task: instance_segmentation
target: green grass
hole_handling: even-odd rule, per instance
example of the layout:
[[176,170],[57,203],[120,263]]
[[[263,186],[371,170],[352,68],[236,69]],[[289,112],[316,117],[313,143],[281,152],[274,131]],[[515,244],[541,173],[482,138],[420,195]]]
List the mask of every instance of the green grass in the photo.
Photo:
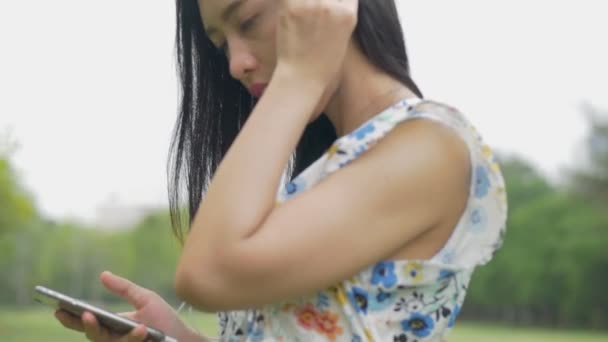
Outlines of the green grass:
[[[53,309],[42,308],[38,309],[16,310],[6,310],[0,307],[0,342],[40,342],[45,341],[78,342],[87,341],[83,334],[72,331],[65,328],[53,317]],[[191,314],[184,312],[181,317],[189,326],[198,328],[203,333],[210,335],[217,335],[217,327],[215,315]],[[130,309],[113,308],[113,311],[119,312],[128,310]]]
[[[64,329],[54,318],[51,309],[7,310],[0,309],[0,342],[35,342],[43,341],[80,342],[85,340],[83,335]],[[563,331],[536,329],[525,329],[464,323],[458,324],[448,342],[567,342],[608,342],[608,333],[592,333],[581,331]],[[181,317],[191,326],[199,328],[202,332],[214,336],[217,332],[215,316],[211,315],[194,314],[184,313]]]
[[541,342],[604,342],[608,341],[608,332],[602,333],[595,333],[583,331],[554,330],[527,328],[515,328],[503,326],[472,324],[467,322],[461,323],[457,322],[454,330],[448,342]]

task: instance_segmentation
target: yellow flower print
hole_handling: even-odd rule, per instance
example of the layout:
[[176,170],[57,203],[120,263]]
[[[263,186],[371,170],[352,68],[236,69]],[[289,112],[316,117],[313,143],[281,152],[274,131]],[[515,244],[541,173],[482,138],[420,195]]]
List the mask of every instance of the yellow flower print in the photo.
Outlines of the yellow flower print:
[[488,160],[492,160],[493,158],[493,152],[491,148],[487,145],[484,145],[483,148],[483,153],[484,157]]
[[337,144],[333,144],[329,149],[327,153],[328,157],[329,158],[330,158],[338,152],[339,148]]
[[423,268],[419,263],[408,263],[405,268],[405,276],[412,281],[412,284],[419,284],[423,281],[424,277],[422,272]]
[[499,164],[497,163],[492,163],[491,166],[492,171],[495,173],[501,173],[501,169]]
[[344,294],[346,293],[342,287],[342,285],[338,285],[340,286],[334,286],[328,289],[330,293],[332,293],[338,302],[342,305],[346,305],[348,304],[348,300],[346,295]]

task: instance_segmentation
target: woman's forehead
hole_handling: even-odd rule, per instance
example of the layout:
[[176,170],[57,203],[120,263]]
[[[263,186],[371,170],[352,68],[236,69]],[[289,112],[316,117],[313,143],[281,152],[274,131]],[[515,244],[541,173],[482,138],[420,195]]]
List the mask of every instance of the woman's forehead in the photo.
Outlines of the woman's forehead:
[[247,0],[197,0],[199,4],[201,15],[205,21],[219,22],[227,20],[229,16],[233,14],[235,10]]

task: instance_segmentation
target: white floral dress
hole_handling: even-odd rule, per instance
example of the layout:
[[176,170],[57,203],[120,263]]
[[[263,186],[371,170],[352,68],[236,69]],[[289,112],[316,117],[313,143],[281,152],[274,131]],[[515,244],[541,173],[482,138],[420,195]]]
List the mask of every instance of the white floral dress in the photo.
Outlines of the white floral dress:
[[415,119],[426,119],[441,123],[453,129],[468,145],[473,170],[468,204],[451,236],[440,252],[428,260],[409,260],[380,262],[355,276],[312,296],[266,306],[259,310],[220,313],[221,341],[334,341],[338,342],[385,341],[403,342],[442,341],[448,336],[462,307],[471,276],[476,267],[488,263],[502,243],[506,227],[507,203],[504,180],[493,154],[472,125],[459,111],[442,103],[418,99],[402,100],[373,117],[354,132],[338,139],[324,155],[279,191],[277,201],[282,203],[309,189],[329,175],[340,170],[363,154],[399,124]]

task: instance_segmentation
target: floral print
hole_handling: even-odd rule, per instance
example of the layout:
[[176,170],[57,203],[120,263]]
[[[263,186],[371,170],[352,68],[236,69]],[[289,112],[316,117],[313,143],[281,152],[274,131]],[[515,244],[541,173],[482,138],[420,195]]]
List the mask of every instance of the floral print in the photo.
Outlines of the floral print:
[[374,124],[375,123],[371,122],[357,130],[353,133],[353,136],[358,140],[362,140],[369,134],[373,132],[374,132],[375,128]]
[[368,295],[367,291],[357,287],[354,287],[349,297],[352,304],[356,311],[360,313],[365,314],[367,313],[368,303]]
[[477,233],[481,233],[485,227],[486,227],[488,222],[488,218],[484,208],[482,207],[478,207],[480,208],[475,208],[471,214],[470,220],[471,220],[470,224],[470,228],[472,232]]
[[382,284],[386,288],[390,288],[394,286],[397,282],[397,278],[394,271],[395,267],[394,263],[390,262],[382,262],[377,265],[373,268],[372,284],[377,285]]
[[396,294],[390,291],[385,291],[381,289],[383,288],[378,288],[376,292],[368,296],[368,305],[369,311],[373,311],[377,312],[385,310],[393,305],[396,298]]
[[424,277],[423,276],[423,267],[420,263],[412,262],[414,263],[410,263],[406,264],[405,271],[405,276],[410,279],[411,279],[412,284],[418,284],[423,281]]
[[326,177],[349,165],[363,155],[398,125],[409,120],[418,119],[433,120],[452,128],[466,143],[470,151],[472,170],[469,201],[461,219],[443,248],[433,257],[426,260],[410,260],[380,261],[351,278],[313,295],[267,306],[256,310],[220,313],[221,341],[247,342],[258,341],[320,341],[353,342],[379,341],[412,342],[442,341],[447,338],[461,311],[472,274],[476,268],[490,261],[502,244],[506,229],[507,200],[504,181],[495,157],[476,130],[462,114],[450,106],[429,100],[412,99],[400,101],[368,121],[355,131],[336,140],[326,153],[291,182],[279,189],[276,200],[279,205],[312,188]]
[[491,186],[490,180],[487,169],[481,165],[476,168],[476,186],[475,193],[476,197],[481,198],[487,195]]
[[308,306],[297,312],[298,324],[306,330],[313,330],[322,335],[326,336],[330,341],[334,341],[337,337],[343,333],[343,328],[338,325],[339,315],[327,311],[321,312],[317,311],[317,309],[311,306]]
[[303,179],[297,179],[287,184],[285,188],[285,198],[290,199],[305,191],[307,185],[305,180]]
[[455,324],[455,321],[457,317],[460,313],[460,306],[457,305],[452,313],[450,317],[450,322],[449,320],[448,326],[449,328],[453,328]]
[[405,332],[411,331],[416,337],[425,337],[429,336],[432,332],[435,325],[435,321],[429,316],[423,315],[418,313],[414,313],[409,319],[402,322],[402,327]]
[[317,331],[322,334],[328,337],[330,341],[334,341],[337,337],[343,333],[343,329],[339,325],[338,321],[339,319],[339,315],[328,312],[323,312],[318,316],[316,321],[317,327]]

